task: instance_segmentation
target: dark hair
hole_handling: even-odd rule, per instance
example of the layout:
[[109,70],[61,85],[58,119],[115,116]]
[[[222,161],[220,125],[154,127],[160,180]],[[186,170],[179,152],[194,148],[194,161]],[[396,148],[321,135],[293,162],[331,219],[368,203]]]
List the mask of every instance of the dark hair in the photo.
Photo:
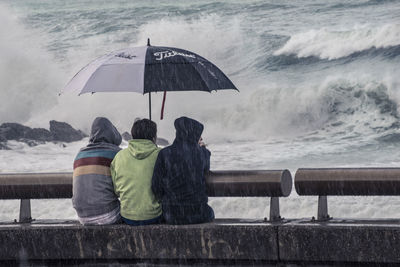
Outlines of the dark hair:
[[145,139],[153,141],[155,141],[154,139],[156,138],[157,134],[157,127],[156,123],[148,119],[140,119],[135,121],[131,129],[131,134],[133,139]]

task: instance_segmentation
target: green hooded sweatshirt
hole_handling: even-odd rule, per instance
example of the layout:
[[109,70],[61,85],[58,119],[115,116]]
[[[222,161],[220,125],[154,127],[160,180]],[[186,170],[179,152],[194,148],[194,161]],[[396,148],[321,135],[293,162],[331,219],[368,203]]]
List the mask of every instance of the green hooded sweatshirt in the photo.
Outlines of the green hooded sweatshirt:
[[110,166],[112,178],[116,195],[120,198],[121,208],[121,216],[131,220],[147,220],[155,218],[162,214],[161,205],[156,199],[151,189],[152,176],[156,159],[160,150],[152,141],[143,139],[134,139],[129,141],[129,147],[117,153]]

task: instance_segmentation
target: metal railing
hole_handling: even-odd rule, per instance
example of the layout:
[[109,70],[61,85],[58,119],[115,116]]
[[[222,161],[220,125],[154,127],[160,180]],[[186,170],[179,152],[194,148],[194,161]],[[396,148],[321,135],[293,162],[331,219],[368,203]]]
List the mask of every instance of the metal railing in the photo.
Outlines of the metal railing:
[[[289,196],[292,189],[292,178],[289,170],[259,170],[255,171],[211,171],[206,177],[207,192],[210,197],[271,197],[270,202],[270,212],[269,221],[277,221],[281,220],[279,208],[279,197],[285,197]],[[32,221],[30,199],[72,198],[72,172],[65,173],[22,173],[0,174],[0,199],[21,199],[19,221],[24,223]]]
[[327,196],[387,196],[400,195],[400,168],[329,168],[307,169],[298,169],[295,175],[295,184],[296,192],[301,196],[318,196],[318,205],[317,220],[322,221],[331,219],[328,213],[328,209]]

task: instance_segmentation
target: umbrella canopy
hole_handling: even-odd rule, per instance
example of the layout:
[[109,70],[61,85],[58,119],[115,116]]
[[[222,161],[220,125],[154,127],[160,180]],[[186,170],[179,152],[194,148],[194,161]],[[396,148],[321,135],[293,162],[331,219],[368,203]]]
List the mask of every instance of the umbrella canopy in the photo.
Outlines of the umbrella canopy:
[[[164,92],[163,104],[165,103],[165,91],[204,91],[211,92],[212,90],[237,89],[229,79],[219,68],[209,61],[202,57],[192,52],[178,48],[155,46],[151,46],[149,40],[147,46],[129,48],[113,52],[96,59],[80,70],[71,80],[66,86],[63,91],[73,91],[79,94],[101,92],[137,92],[142,94],[161,91]],[[151,110],[151,97],[149,93],[149,104]]]

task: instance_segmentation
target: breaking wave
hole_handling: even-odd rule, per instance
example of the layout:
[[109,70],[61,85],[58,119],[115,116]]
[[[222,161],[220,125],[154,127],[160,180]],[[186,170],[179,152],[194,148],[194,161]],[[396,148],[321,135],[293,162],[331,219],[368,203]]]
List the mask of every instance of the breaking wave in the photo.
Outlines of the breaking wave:
[[1,101],[0,110],[0,122],[12,121],[23,122],[57,104],[57,99],[56,95],[57,89],[60,85],[60,71],[52,58],[46,50],[42,48],[40,39],[36,36],[35,32],[29,31],[24,28],[16,17],[12,15],[7,7],[0,3],[0,59],[0,97]]
[[[178,12],[174,12],[175,6],[164,8],[148,6],[144,3],[138,4],[132,3],[126,8],[110,3],[110,11],[100,8],[90,7],[86,10],[78,11],[86,6],[79,4],[74,13],[59,7],[47,12],[43,10],[25,18],[22,22],[11,15],[11,10],[0,4],[0,23],[9,26],[0,28],[2,60],[0,64],[0,97],[7,100],[0,107],[0,123],[8,121],[27,122],[32,126],[45,127],[50,118],[69,122],[75,127],[86,130],[95,116],[107,116],[124,131],[128,129],[133,119],[137,117],[148,117],[147,97],[136,94],[101,94],[77,96],[57,94],[76,71],[98,56],[124,47],[144,45],[149,37],[153,45],[182,47],[197,53],[212,61],[228,75],[239,89],[241,93],[226,91],[209,94],[203,93],[168,93],[165,120],[159,122],[160,131],[169,137],[175,135],[171,126],[175,118],[184,115],[193,117],[205,122],[207,134],[220,138],[248,138],[261,139],[267,136],[298,135],[318,131],[324,136],[330,134],[364,132],[377,135],[390,134],[398,119],[397,108],[400,98],[397,93],[399,81],[387,81],[386,76],[392,79],[397,68],[395,60],[400,54],[400,24],[387,23],[381,26],[366,25],[339,30],[325,27],[301,32],[288,37],[286,30],[282,31],[282,25],[271,25],[271,29],[265,30],[265,21],[253,27],[264,15],[259,9],[271,10],[269,5],[246,10],[250,15],[243,14],[230,16],[229,10],[218,14],[218,6],[211,5],[212,13],[204,12],[209,6],[202,6],[199,12],[180,3]],[[160,111],[162,94],[153,94],[153,115],[156,119]],[[272,12],[280,12],[281,6],[274,6]],[[160,18],[154,15],[154,10],[165,15]],[[139,19],[132,17],[133,13],[140,13]],[[23,26],[27,21],[36,27]],[[348,70],[352,71],[350,75],[345,75]],[[76,27],[68,27],[73,22]],[[364,62],[353,60],[362,58]]]
[[[321,59],[326,59],[331,60],[350,56],[355,53],[372,49],[383,49],[400,46],[400,24],[388,24],[378,27],[370,27],[367,25],[358,27],[348,30],[340,30],[324,28],[316,30],[312,30],[292,35],[283,47],[274,52],[274,56],[285,55],[294,55],[300,58],[311,57],[317,57]],[[395,52],[399,55],[399,48]]]
[[399,101],[395,91],[383,82],[374,81],[363,83],[340,79],[328,80],[320,85],[311,87],[274,88],[273,90],[258,90],[252,94],[245,105],[238,105],[234,108],[222,110],[215,119],[209,118],[210,122],[214,120],[223,122],[224,127],[231,129],[240,129],[240,136],[257,139],[273,136],[285,136],[290,137],[316,134],[321,138],[331,138],[346,139],[350,136],[360,136],[376,138],[384,138],[381,140],[394,140],[390,136],[400,128],[398,105]]

